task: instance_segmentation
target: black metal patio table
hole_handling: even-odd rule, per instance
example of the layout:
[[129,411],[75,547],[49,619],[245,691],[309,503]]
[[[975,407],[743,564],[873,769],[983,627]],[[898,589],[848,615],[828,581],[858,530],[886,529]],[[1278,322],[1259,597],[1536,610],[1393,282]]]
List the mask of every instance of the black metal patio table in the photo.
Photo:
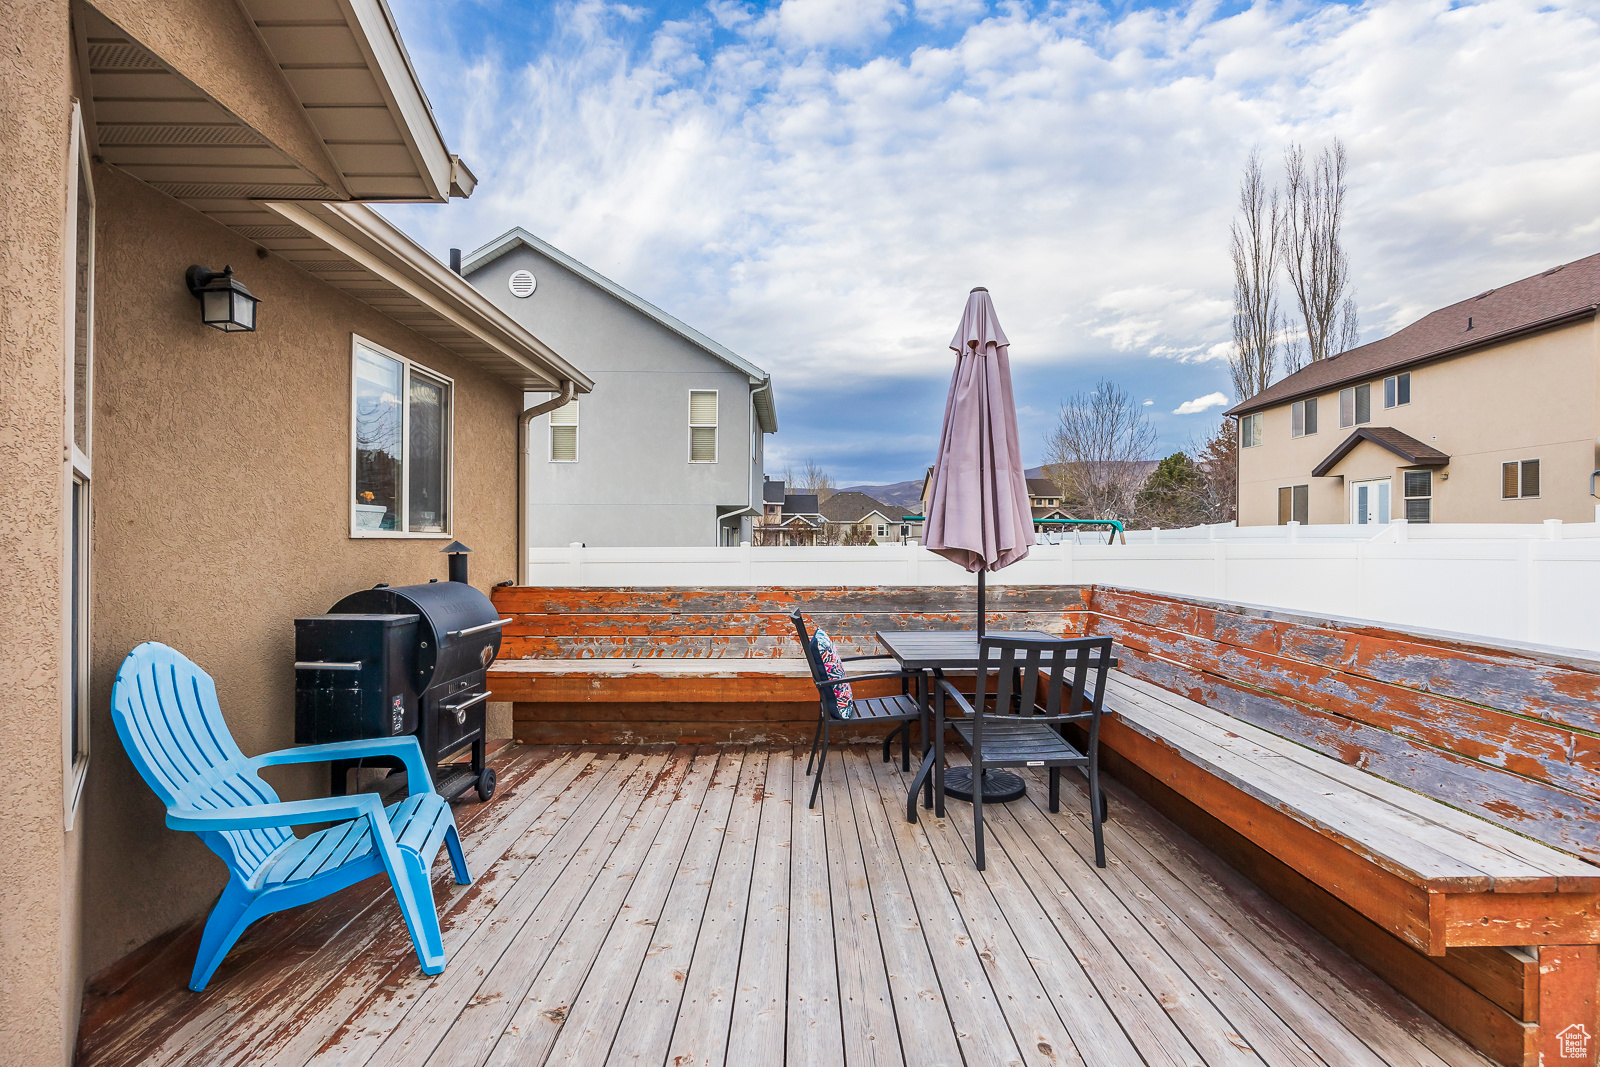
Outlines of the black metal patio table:
[[[920,675],[919,698],[924,710],[933,712],[932,744],[923,737],[924,757],[907,794],[907,821],[916,822],[916,794],[926,789],[924,806],[934,808],[936,816],[943,816],[943,799],[946,792],[967,799],[971,798],[971,772],[967,767],[953,768],[947,775],[944,770],[944,720],[935,707],[929,707],[934,678],[945,671],[976,671],[980,665],[978,631],[974,630],[951,631],[878,631],[875,637],[903,669]],[[983,784],[985,802],[1013,799],[1022,794],[1025,782],[1011,771],[989,771]],[[1041,631],[987,631],[987,635],[1047,639],[1054,636]]]

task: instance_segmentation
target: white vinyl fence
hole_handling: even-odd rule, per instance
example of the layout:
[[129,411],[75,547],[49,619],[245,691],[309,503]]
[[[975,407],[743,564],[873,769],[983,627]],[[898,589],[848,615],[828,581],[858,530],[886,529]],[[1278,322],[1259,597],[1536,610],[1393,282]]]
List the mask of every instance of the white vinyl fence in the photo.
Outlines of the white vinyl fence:
[[[1184,530],[1130,532],[1126,543],[1104,544],[1102,535],[1083,535],[1084,543],[1038,544],[1026,559],[990,576],[991,585],[1103,584],[1470,634],[1513,641],[1600,651],[1600,523],[1532,525],[1391,525],[1378,529],[1351,526],[1201,527]],[[529,549],[528,584],[546,586],[650,587],[975,585],[975,577],[915,544],[847,547],[601,548]]]

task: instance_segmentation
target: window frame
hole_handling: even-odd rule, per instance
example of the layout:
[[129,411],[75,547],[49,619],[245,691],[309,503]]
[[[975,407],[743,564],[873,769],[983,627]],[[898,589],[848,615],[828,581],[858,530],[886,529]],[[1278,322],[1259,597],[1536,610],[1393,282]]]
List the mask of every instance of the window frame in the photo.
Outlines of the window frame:
[[[454,506],[455,410],[456,384],[454,379],[358,334],[352,333],[350,356],[350,389],[349,400],[350,420],[349,449],[350,471],[348,495],[349,535],[350,539],[415,539],[454,540]],[[445,473],[446,525],[445,531],[375,530],[358,529],[355,512],[358,465],[356,400],[359,351],[362,347],[397,361],[402,365],[401,394],[401,456],[399,516],[404,526],[410,527],[410,388],[413,371],[420,372],[422,376],[445,386],[447,394],[445,417],[447,428]]]
[[[1412,468],[1401,471],[1402,506],[1405,513],[1404,518],[1408,523],[1431,524],[1434,481],[1432,470],[1427,468],[1416,469]],[[1427,478],[1428,490],[1427,495],[1413,495],[1410,486],[1411,476],[1420,474]],[[1425,501],[1429,517],[1421,519],[1413,519],[1410,514],[1410,505],[1413,500]]]
[[[1502,473],[1501,478],[1502,500],[1507,501],[1540,499],[1542,492],[1542,465],[1538,456],[1529,458],[1508,460],[1501,463]],[[1530,463],[1535,465],[1536,474],[1539,484],[1540,493],[1528,494],[1524,492],[1526,480],[1524,476],[1525,466]],[[1505,469],[1509,466],[1516,470],[1518,494],[1511,496],[1505,495]]]
[[[1339,395],[1339,423],[1341,429],[1372,423],[1371,382],[1364,382],[1353,386],[1341,388]],[[1362,419],[1360,409],[1361,393],[1364,389],[1366,393],[1366,417]],[[1345,400],[1348,395],[1350,403],[1348,411],[1350,421],[1346,421],[1346,405]]]
[[[1297,522],[1302,525],[1309,525],[1309,482],[1297,485],[1279,486],[1277,492],[1277,505],[1278,525],[1286,525],[1290,522]],[[1287,498],[1287,518],[1284,506]]]
[[[688,421],[686,462],[698,465],[709,465],[718,463],[720,458],[720,389],[689,388],[687,392],[687,417]],[[716,421],[709,424],[694,422],[694,400],[695,394],[708,394],[712,395]],[[694,429],[712,429],[712,458],[708,460],[698,460],[694,458]]]
[[[1385,377],[1383,381],[1383,405],[1386,410],[1410,404],[1410,372],[1402,372],[1397,374]],[[1405,399],[1400,399],[1400,386],[1403,378]],[[1391,393],[1395,398],[1391,404]]]
[[1317,435],[1319,431],[1319,419],[1318,398],[1313,397],[1294,402],[1291,406],[1291,437],[1295,439]]
[[[69,168],[66,176],[63,257],[65,305],[63,363],[64,407],[62,545],[62,683],[63,826],[66,831],[74,830],[90,763],[92,556],[93,497],[92,489],[94,345],[95,333],[96,202],[89,151],[83,124],[81,104],[73,100],[69,131]],[[88,274],[84,323],[87,339],[84,390],[84,448],[77,445],[77,268],[80,195],[87,198],[90,214],[88,229]]]
[[1263,412],[1258,411],[1240,417],[1240,449],[1258,447],[1263,443],[1264,429]]
[[[579,405],[579,398],[575,397],[566,404],[547,413],[545,417],[546,421],[547,462],[558,464],[577,464],[581,457],[581,409]],[[573,454],[571,459],[558,459],[555,454],[554,431],[559,427],[564,427],[569,424],[555,422],[554,417],[558,412],[563,412],[570,408],[573,416],[571,426],[573,430]]]

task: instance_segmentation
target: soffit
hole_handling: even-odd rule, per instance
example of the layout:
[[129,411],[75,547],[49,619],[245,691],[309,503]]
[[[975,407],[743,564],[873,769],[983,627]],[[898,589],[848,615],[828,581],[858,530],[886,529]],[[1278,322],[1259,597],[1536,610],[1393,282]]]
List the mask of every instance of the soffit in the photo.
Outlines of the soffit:
[[85,103],[86,128],[94,154],[165,193],[203,211],[214,200],[270,197],[280,199],[340,199],[344,196],[160,60],[157,56],[95,10],[84,7],[75,12],[79,60],[88,82]]
[[[346,198],[272,144],[255,129],[167,66],[160,58],[92,8],[75,10],[80,62],[89,82],[84,116],[93,151],[102,159],[297,265],[333,287],[507,381],[531,390],[554,390],[565,377],[589,392],[592,382],[381,217],[360,205],[327,203]],[[335,4],[314,2],[249,5],[264,11],[302,16],[301,33],[298,91],[322,102],[318,129],[326,133],[347,122],[353,135],[363,132],[350,114],[359,113],[367,149],[404,141],[369,71],[354,67],[354,37],[345,23],[312,17],[339,13]],[[358,195],[380,189],[409,193],[399,199],[430,199],[413,193],[422,186],[383,185],[375,180],[405,177],[397,156],[390,174],[345,173]],[[345,155],[339,166],[355,166],[363,156]],[[344,111],[329,102],[343,99],[352,105]],[[318,71],[339,73],[318,83]]]
[[439,132],[428,101],[408,57],[392,15],[382,0],[239,0],[324,143],[354,199],[374,201],[444,201],[451,195],[452,161]]
[[592,381],[377,213],[363,205],[260,202],[225,213],[224,221],[233,229],[342,292],[508,382],[530,391],[557,391],[562,380],[572,380],[581,394],[592,390]]
[[[103,159],[208,214],[210,201],[231,199],[405,201],[442,201],[469,193],[475,179],[445,146],[390,15],[381,0],[239,0],[261,45],[289,88],[286,100],[297,102],[327,155],[320,178],[104,15],[85,4],[75,5],[74,17],[80,63],[88,79],[86,109],[93,150]],[[325,171],[330,160],[337,176]]]

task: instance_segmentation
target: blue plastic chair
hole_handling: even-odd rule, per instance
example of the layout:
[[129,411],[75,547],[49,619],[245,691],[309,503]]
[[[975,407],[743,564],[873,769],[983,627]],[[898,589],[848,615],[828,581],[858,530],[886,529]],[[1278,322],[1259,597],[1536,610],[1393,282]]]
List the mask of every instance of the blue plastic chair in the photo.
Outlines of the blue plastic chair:
[[[132,650],[119,669],[111,698],[115,726],[135,767],[167,806],[166,824],[171,828],[196,832],[228,865],[230,878],[206,924],[189,987],[201,992],[224,956],[249,925],[265,915],[313,901],[379,873],[387,873],[425,974],[439,974],[446,963],[428,872],[442,842],[448,849],[458,884],[471,883],[451,809],[434,790],[417,740],[412,736],[326,744],[244,757],[223,721],[213,680],[180,652],[149,641]],[[375,793],[284,802],[258,774],[261,767],[377,756],[399,757],[406,767],[409,797],[385,808]],[[297,839],[291,826],[349,820]]]

